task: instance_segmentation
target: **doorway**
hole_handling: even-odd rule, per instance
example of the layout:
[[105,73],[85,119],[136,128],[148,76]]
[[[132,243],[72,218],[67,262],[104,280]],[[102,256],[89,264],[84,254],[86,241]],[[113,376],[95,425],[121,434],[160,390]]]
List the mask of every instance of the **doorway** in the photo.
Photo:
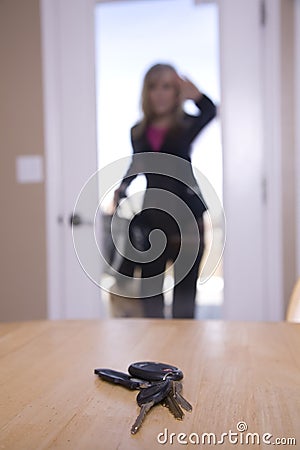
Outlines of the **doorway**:
[[[95,8],[96,87],[97,97],[97,120],[98,170],[118,159],[132,154],[129,132],[131,126],[140,119],[140,96],[142,80],[145,72],[152,65],[158,62],[166,62],[175,66],[179,73],[188,77],[218,105],[220,101],[219,31],[218,5],[214,3],[197,5],[189,0],[137,1],[98,3]],[[223,174],[220,118],[216,118],[193,143],[192,164],[205,175],[212,185],[221,201],[223,197]],[[220,318],[224,284],[222,262],[211,278],[204,284],[198,284],[196,317],[209,319]],[[102,201],[103,214],[110,214],[113,190]],[[142,189],[144,178],[139,176],[130,187],[130,194]],[[169,290],[165,295],[167,317],[170,307],[171,293]],[[186,102],[185,107],[190,113],[194,113],[193,104]],[[108,297],[104,291],[101,297],[108,302]],[[222,243],[220,239],[220,256],[222,252]],[[205,240],[211,239],[208,231]],[[106,283],[113,283],[112,278]],[[166,284],[171,280],[165,279]]]
[[[266,24],[262,19],[261,0],[232,0],[228,2],[217,2],[219,6],[220,31],[221,87],[222,99],[221,104],[224,183],[223,187],[224,207],[226,215],[226,244],[224,258],[225,288],[223,314],[224,320],[282,320],[284,307],[282,257],[283,240],[281,231],[282,217],[277,198],[281,198],[282,177],[281,164],[283,155],[287,154],[277,136],[282,132],[281,110],[273,107],[274,102],[284,98],[280,76],[281,35],[280,31],[281,3],[273,0],[265,1],[268,13]],[[48,318],[102,317],[103,313],[99,297],[102,293],[98,286],[92,283],[78,262],[71,237],[69,219],[78,195],[86,181],[97,169],[95,68],[95,0],[79,0],[75,2],[68,0],[41,0],[44,102],[46,171],[48,276]],[[84,234],[90,226],[84,211],[80,211],[83,224],[78,227]],[[267,174],[262,160],[266,148],[270,152]],[[264,202],[264,186],[268,186],[268,203]],[[267,128],[269,136],[268,146],[263,139]],[[177,0],[169,0],[169,5],[175,6]],[[267,92],[263,87],[262,79],[266,80]],[[191,78],[197,82],[196,74],[190,73]],[[265,112],[265,104],[269,105],[267,116]],[[164,0],[158,2],[161,10]],[[263,126],[268,117],[268,127]],[[266,208],[269,212],[266,222]],[[185,65],[180,70],[188,69]]]

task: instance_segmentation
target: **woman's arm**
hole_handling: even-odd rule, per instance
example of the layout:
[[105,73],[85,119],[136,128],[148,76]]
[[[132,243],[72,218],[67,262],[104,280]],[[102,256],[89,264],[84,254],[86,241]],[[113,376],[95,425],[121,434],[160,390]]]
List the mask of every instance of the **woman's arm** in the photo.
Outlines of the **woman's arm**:
[[216,106],[209,97],[202,93],[201,98],[195,101],[195,105],[200,109],[200,115],[196,116],[189,116],[190,127],[189,128],[189,134],[190,142],[192,142],[198,134],[216,115]]
[[186,78],[181,78],[179,77],[181,89],[182,96],[183,100],[193,100],[195,104],[200,111],[200,115],[194,116],[187,114],[186,113],[185,118],[187,125],[187,130],[189,142],[192,142],[198,134],[216,115],[216,107],[210,98],[203,94],[199,90],[191,81]]
[[[122,180],[122,181],[119,187],[115,190],[114,195],[114,203],[116,207],[122,197],[126,196],[126,191],[131,182],[135,179],[138,174],[138,173],[135,162],[135,158],[133,157],[130,164],[128,169]],[[131,129],[131,142],[134,154],[136,153],[135,146],[133,141],[132,132],[133,129]]]

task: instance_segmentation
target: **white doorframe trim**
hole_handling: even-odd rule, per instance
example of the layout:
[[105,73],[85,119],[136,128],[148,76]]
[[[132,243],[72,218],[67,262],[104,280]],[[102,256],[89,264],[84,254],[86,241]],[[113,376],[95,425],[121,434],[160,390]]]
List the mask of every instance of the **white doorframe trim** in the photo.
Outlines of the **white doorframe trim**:
[[264,176],[263,180],[266,198],[265,219],[266,226],[265,245],[265,259],[264,264],[266,273],[264,314],[267,320],[282,320],[284,316],[283,279],[282,204],[282,179],[281,170],[282,166],[281,151],[281,135],[282,119],[281,96],[281,9],[280,0],[265,0],[266,16],[266,23],[262,28],[263,50],[262,54],[263,80],[264,128]]
[[[95,0],[40,0],[44,101],[44,118],[46,181],[47,270],[48,318],[53,319],[102,317],[104,314],[100,288],[92,283],[80,266],[73,247],[72,235],[69,220],[74,208],[77,196],[85,182],[97,170],[96,137],[96,103],[94,61],[95,57],[94,46],[94,10]],[[72,158],[80,162],[79,166],[74,163],[69,180],[68,172]],[[88,149],[82,159],[82,151]]]
[[46,177],[45,181],[46,201],[47,271],[47,291],[48,319],[60,319],[65,317],[64,306],[63,284],[64,270],[63,258],[64,254],[63,247],[63,231],[59,224],[59,217],[58,212],[61,211],[61,221],[63,208],[62,203],[61,137],[60,131],[61,115],[59,95],[61,88],[58,66],[60,61],[59,48],[59,30],[57,19],[59,15],[57,1],[40,0],[43,77],[44,103],[44,132]]

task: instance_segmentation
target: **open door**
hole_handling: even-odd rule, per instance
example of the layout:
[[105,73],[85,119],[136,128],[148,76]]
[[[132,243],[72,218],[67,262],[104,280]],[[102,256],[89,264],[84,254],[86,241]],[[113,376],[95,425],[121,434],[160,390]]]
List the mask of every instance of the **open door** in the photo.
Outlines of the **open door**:
[[[41,9],[43,45],[45,103],[45,130],[47,177],[47,227],[48,249],[48,291],[49,319],[100,318],[106,314],[101,301],[101,292],[99,287],[90,280],[80,265],[75,252],[72,234],[71,219],[77,198],[84,184],[97,169],[95,72],[94,63],[94,1],[80,0],[60,0],[56,1],[41,0]],[[74,222],[77,234],[83,239],[90,233],[93,220],[87,213],[88,206],[78,212]],[[92,263],[100,268],[99,262],[96,258]]]

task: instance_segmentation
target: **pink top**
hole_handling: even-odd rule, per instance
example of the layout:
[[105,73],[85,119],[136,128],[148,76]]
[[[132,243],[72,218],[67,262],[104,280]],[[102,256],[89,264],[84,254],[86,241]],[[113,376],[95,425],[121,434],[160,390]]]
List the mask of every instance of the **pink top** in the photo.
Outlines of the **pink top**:
[[159,128],[154,126],[150,126],[147,128],[146,135],[148,140],[151,146],[154,151],[160,151],[160,149],[162,145],[168,130],[167,128]]

